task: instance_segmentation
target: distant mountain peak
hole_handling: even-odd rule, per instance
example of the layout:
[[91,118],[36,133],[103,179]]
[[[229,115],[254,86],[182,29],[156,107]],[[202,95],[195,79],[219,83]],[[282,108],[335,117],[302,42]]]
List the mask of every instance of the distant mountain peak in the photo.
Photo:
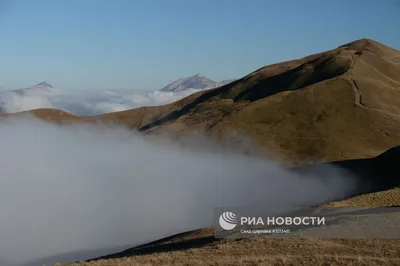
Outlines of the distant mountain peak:
[[53,88],[53,86],[47,82],[43,81],[44,82],[39,82],[41,83],[37,84],[34,86],[32,87],[40,87],[49,88]]
[[206,89],[215,88],[226,84],[230,82],[232,80],[228,81],[216,82],[210,79],[205,76],[201,76],[200,74],[196,74],[194,75],[189,77],[183,78],[181,78],[169,84],[160,90],[161,91],[175,92],[182,91],[190,89],[202,90]]

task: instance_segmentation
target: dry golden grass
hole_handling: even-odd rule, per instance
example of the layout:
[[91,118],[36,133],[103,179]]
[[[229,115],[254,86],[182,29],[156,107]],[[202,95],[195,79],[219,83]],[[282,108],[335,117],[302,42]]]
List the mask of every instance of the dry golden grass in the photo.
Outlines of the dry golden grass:
[[181,251],[164,252],[138,256],[88,262],[83,262],[68,264],[72,266],[84,265],[91,266],[95,266],[116,265],[120,266],[141,265],[372,265],[400,265],[400,239],[387,239],[383,240],[379,239],[275,239],[257,238],[255,239],[245,239],[237,241],[226,241],[221,243],[213,244],[200,248]]
[[324,206],[328,207],[373,207],[375,208],[393,206],[400,206],[400,188],[395,188],[389,190],[372,193],[361,195],[348,199],[341,201],[329,203]]

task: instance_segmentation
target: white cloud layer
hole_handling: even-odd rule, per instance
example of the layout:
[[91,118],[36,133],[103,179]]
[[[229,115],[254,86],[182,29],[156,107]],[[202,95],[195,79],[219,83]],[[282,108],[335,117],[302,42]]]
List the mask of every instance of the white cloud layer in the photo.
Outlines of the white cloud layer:
[[313,205],[345,195],[353,189],[353,179],[336,169],[326,168],[323,176],[301,176],[288,171],[264,158],[252,157],[226,150],[195,136],[186,140],[190,145],[181,146],[165,139],[147,139],[137,133],[116,127],[99,128],[87,125],[75,125],[61,126],[50,124],[31,118],[9,118],[0,120],[0,144],[3,153],[0,162],[0,208],[2,212],[0,219],[0,261],[12,261],[17,263],[67,252],[139,244],[184,231],[211,226],[213,222],[214,208],[224,206],[261,206],[265,211],[278,207],[284,210],[296,205]]
[[153,106],[171,103],[200,90],[191,89],[175,92],[151,91],[103,90],[87,90],[83,91],[55,89],[55,88],[32,87],[32,88],[9,91],[4,91],[0,92],[0,111],[10,113],[42,108],[55,108],[79,115],[96,115],[104,113],[126,110],[144,106]]

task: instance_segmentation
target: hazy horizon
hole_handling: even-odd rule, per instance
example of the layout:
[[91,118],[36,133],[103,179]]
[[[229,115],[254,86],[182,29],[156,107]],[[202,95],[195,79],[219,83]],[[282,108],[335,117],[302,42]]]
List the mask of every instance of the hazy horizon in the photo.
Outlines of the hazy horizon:
[[46,0],[28,1],[14,0],[1,0],[0,5],[0,32],[2,41],[0,74],[0,88],[10,90],[32,86],[44,80],[58,88],[71,89],[112,89],[153,90],[158,89],[177,79],[199,73],[215,81],[239,78],[265,65],[301,57],[334,48],[339,45],[362,38],[374,39],[393,48],[400,49],[400,38],[398,34],[400,3],[396,0],[377,2],[368,2],[357,0],[340,4],[336,2],[303,1],[221,0],[190,1],[176,0],[166,2],[161,0],[145,1],[118,0],[54,1]]
[[62,110],[77,115],[89,116],[132,109],[144,106],[157,106],[174,102],[199,91],[223,85],[232,81],[224,81],[227,83],[214,82],[197,75],[176,81],[164,88],[150,91],[142,90],[118,90],[114,89],[102,90],[73,90],[56,88],[47,82],[43,82],[31,87],[13,90],[6,90],[0,91],[0,113],[13,113],[45,108],[50,108]]

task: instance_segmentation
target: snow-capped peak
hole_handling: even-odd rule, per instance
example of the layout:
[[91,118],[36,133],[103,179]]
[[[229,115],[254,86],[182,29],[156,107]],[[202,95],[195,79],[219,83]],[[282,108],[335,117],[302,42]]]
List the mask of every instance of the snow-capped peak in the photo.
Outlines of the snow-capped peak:
[[204,76],[199,75],[201,74],[196,74],[196,75],[184,78],[181,78],[171,83],[160,90],[161,91],[175,92],[182,91],[190,89],[199,90],[214,88],[224,85],[230,82],[224,81],[220,82],[216,82]]
[[44,81],[40,83],[35,85],[36,86],[32,86],[34,87],[49,88],[54,88],[52,85]]

